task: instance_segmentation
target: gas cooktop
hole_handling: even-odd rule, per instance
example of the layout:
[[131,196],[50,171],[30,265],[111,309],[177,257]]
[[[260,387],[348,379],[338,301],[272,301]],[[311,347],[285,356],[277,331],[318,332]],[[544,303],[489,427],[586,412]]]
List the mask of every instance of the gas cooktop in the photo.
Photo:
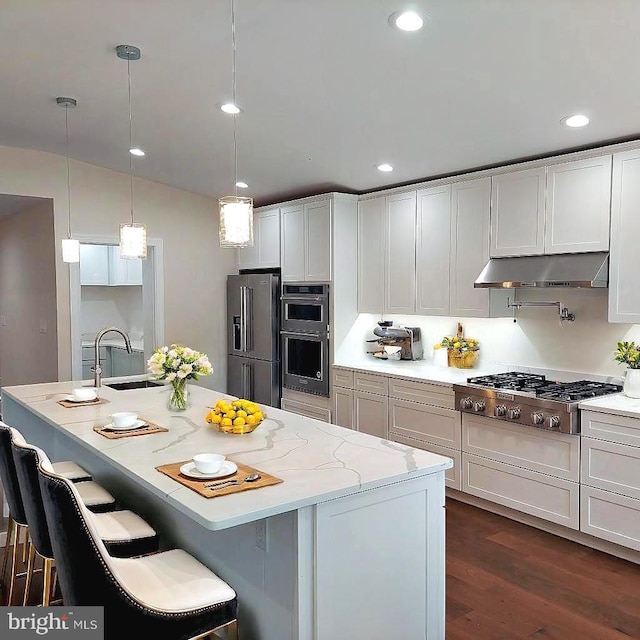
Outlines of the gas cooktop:
[[497,374],[467,378],[467,385],[454,385],[456,406],[460,411],[509,422],[571,434],[579,433],[579,420],[578,405],[580,401],[595,397],[622,392],[622,385],[585,380],[570,382],[560,382],[549,380],[543,375],[513,371]]

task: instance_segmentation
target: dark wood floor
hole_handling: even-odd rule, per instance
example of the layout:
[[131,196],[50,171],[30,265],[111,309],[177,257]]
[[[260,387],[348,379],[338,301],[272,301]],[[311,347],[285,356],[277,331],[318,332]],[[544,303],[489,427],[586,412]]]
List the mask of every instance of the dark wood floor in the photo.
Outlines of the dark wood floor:
[[617,558],[454,500],[447,499],[447,640],[552,640],[587,640],[640,639],[640,566]]

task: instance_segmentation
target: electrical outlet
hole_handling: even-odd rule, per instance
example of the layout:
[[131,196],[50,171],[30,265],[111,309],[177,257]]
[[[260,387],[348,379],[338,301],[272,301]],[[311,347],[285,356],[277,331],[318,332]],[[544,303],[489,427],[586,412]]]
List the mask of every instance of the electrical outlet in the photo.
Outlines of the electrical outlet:
[[0,315],[0,326],[6,326],[6,316],[4,315]]
[[46,320],[41,320],[40,323],[40,333],[46,334],[47,332],[47,324]]
[[255,522],[256,540],[256,546],[262,550],[266,552],[268,543],[267,536],[267,523],[266,519],[262,519]]

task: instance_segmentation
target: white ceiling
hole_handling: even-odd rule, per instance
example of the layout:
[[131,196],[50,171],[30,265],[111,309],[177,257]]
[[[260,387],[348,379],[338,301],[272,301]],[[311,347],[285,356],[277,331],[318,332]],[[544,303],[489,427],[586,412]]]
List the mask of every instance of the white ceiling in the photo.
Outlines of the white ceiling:
[[[406,33],[388,27],[388,15],[408,4],[401,0],[236,0],[237,100],[245,110],[238,118],[238,177],[251,185],[242,195],[252,195],[258,205],[333,189],[359,192],[621,138],[635,138],[640,132],[640,85],[638,78],[640,6],[639,0],[422,0],[412,3],[431,17],[422,32]],[[75,97],[79,107],[69,113],[71,157],[127,172],[129,167],[126,62],[115,57],[115,45],[131,44],[142,48],[142,60],[131,63],[134,140],[148,155],[134,161],[136,175],[217,197],[231,193],[233,183],[232,120],[215,106],[231,96],[231,0],[2,0],[0,8],[0,144],[64,153],[64,110],[54,104],[57,95]],[[568,129],[559,122],[565,115],[585,112],[593,122],[584,129]],[[383,161],[394,164],[395,172],[381,175],[374,166]]]

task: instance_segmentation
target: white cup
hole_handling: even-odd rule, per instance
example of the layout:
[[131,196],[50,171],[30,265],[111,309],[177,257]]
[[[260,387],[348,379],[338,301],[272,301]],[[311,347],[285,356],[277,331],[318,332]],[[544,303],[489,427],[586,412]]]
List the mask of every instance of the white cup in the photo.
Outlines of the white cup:
[[71,395],[74,401],[80,402],[93,400],[97,398],[97,392],[96,388],[92,387],[83,387],[79,388],[73,388]]
[[132,426],[136,423],[137,417],[137,413],[133,412],[128,412],[117,412],[110,415],[111,421],[114,426],[119,427],[127,427]]
[[226,457],[222,454],[208,453],[204,453],[200,454],[193,455],[193,461],[197,470],[202,473],[212,474],[217,472],[221,469]]

